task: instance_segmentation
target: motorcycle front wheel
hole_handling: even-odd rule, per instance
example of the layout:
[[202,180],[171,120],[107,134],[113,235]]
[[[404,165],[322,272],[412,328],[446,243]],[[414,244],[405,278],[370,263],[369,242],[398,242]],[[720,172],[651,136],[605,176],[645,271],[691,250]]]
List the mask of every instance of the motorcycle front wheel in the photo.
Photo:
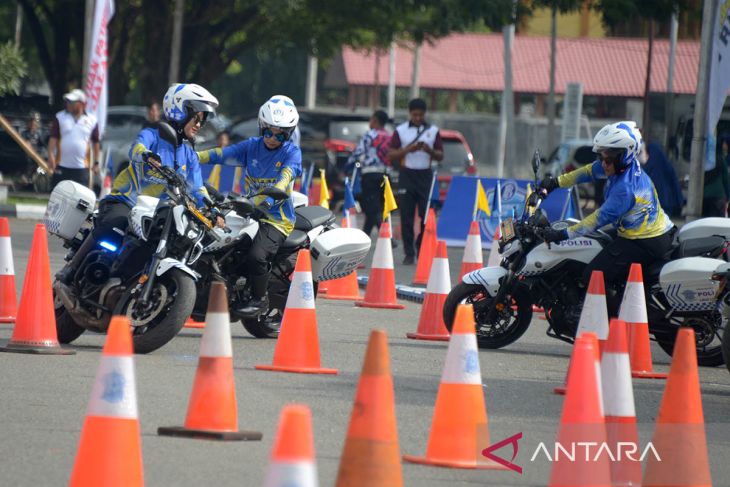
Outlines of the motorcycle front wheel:
[[146,311],[141,312],[136,309],[136,299],[134,295],[121,306],[121,314],[127,316],[132,324],[134,353],[144,354],[157,350],[175,337],[183,327],[186,320],[192,313],[196,297],[196,289],[194,280],[190,275],[178,269],[173,269],[158,277],[150,296],[150,305]]
[[726,326],[723,333],[722,342],[722,354],[724,358],[725,364],[730,372],[730,326]]
[[487,323],[487,313],[489,309],[500,303],[494,303],[494,298],[487,293],[483,286],[460,282],[451,290],[444,303],[443,314],[444,322],[450,333],[458,304],[472,304],[474,308],[477,341],[480,348],[491,349],[502,348],[514,342],[522,336],[529,326],[532,319],[532,303],[529,298],[521,293],[506,296],[503,309],[496,313],[496,319]]

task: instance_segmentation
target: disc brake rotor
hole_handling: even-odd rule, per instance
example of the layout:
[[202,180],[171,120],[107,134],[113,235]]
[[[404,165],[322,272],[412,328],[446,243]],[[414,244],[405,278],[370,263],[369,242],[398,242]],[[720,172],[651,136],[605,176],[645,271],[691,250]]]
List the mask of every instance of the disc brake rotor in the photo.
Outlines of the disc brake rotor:
[[167,303],[168,293],[166,286],[159,284],[155,286],[150,298],[154,305],[149,310],[145,310],[143,315],[138,315],[137,306],[137,299],[135,298],[130,301],[127,307],[126,315],[130,320],[132,326],[137,327],[146,326],[157,317]]

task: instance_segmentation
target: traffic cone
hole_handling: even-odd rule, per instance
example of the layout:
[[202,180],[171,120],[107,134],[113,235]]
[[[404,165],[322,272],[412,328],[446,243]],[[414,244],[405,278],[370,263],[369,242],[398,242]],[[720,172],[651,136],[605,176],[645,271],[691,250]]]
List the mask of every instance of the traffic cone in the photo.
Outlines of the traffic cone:
[[431,429],[425,456],[404,455],[404,460],[414,463],[453,468],[504,469],[507,467],[488,459],[477,457],[478,446],[484,445],[486,448],[490,445],[487,414],[485,403],[475,331],[475,324],[472,304],[458,305],[434,410]]
[[205,322],[201,322],[195,321],[192,317],[188,317],[184,325],[184,328],[198,329],[202,329],[205,328]]
[[40,223],[36,225],[18,311],[16,322],[11,339],[5,347],[0,348],[0,351],[26,353],[67,355],[75,354],[75,350],[62,349],[58,343],[55,317],[46,231],[45,226]]
[[69,485],[75,487],[98,485],[126,487],[144,485],[140,431],[136,393],[131,327],[128,318],[121,316],[114,316],[111,320],[81,433],[79,445]]
[[629,276],[622,300],[618,318],[627,323],[629,331],[629,348],[631,363],[632,377],[656,379],[666,378],[667,374],[653,371],[652,359],[643,281],[641,264],[635,263],[631,265]]
[[394,387],[390,370],[387,336],[384,330],[372,330],[370,335],[362,370],[356,393],[336,482],[336,487],[358,487],[381,486],[398,487],[403,485],[395,409]]
[[500,237],[500,228],[501,227],[497,226],[495,232],[491,245],[488,260],[488,267],[494,267],[499,266],[502,258],[501,254],[499,251],[499,244],[498,244]]
[[301,249],[298,254],[296,265],[281,324],[279,336],[276,344],[272,365],[256,365],[255,369],[272,371],[317,374],[338,374],[336,369],[321,368],[315,301],[313,290],[310,255],[309,249]]
[[[590,332],[595,333],[598,340],[598,347],[599,355],[608,337],[609,324],[605,293],[604,275],[602,271],[593,271],[591,277],[581,313],[576,333],[576,337],[580,337],[583,332]],[[554,393],[559,394],[565,394],[568,374],[570,368],[570,364],[565,378],[564,385],[554,389]]]
[[407,338],[436,341],[448,341],[450,336],[443,319],[443,308],[445,300],[451,289],[449,267],[445,241],[438,241],[437,249],[430,275],[416,333],[406,333]]
[[[332,280],[327,282],[327,292],[322,296],[326,299],[341,300],[361,300],[362,296],[360,295],[356,271],[352,271],[350,274],[344,277]],[[343,217],[342,222],[342,228],[349,228],[348,219]]]
[[[578,338],[573,348],[571,369],[569,374],[567,391],[563,406],[559,430],[557,436],[557,443],[570,451],[571,447],[584,443],[591,443],[598,446],[606,443],[606,431],[601,394],[601,387],[595,361],[597,352],[591,339],[584,335]],[[548,486],[579,486],[586,487],[611,486],[609,458],[606,454],[588,456],[582,451],[571,458],[566,455],[556,454],[553,462]]]
[[222,282],[214,281],[211,286],[210,295],[206,317],[206,326],[201,340],[199,360],[184,426],[158,427],[158,435],[218,440],[261,440],[262,434],[258,432],[238,430],[238,417],[233,366],[230,324],[226,289]]
[[110,194],[111,193],[112,183],[112,179],[110,174],[107,174],[104,178],[100,194],[100,199]]
[[11,323],[16,321],[17,311],[17,301],[15,275],[12,251],[11,238],[8,219],[2,216],[0,219],[0,323]]
[[381,224],[379,237],[377,241],[370,274],[368,280],[364,299],[355,303],[358,307],[397,309],[403,309],[406,307],[398,303],[396,297],[395,278],[391,242],[390,221],[385,221]]
[[[608,444],[610,451],[618,451],[620,443],[638,445],[638,435],[628,347],[627,326],[622,320],[612,319],[610,323],[610,333],[604,348],[601,363],[601,383]],[[623,486],[641,486],[641,462],[628,455],[623,455],[610,463],[612,485]]]
[[484,267],[483,262],[481,238],[479,223],[478,221],[472,221],[466,243],[463,256],[459,279],[460,282],[464,275],[475,270],[478,270]]
[[293,404],[283,407],[269,465],[263,485],[265,487],[290,487],[294,486],[315,487],[319,485],[316,467],[310,409],[304,405]]
[[426,284],[429,280],[432,262],[436,252],[437,242],[436,217],[434,209],[430,208],[427,215],[419,252],[415,274],[413,280],[413,284]]
[[678,332],[668,378],[660,407],[655,431],[651,442],[658,455],[648,454],[642,485],[646,487],[667,486],[703,487],[712,485],[707,452],[707,445],[697,362],[694,330],[690,328],[681,328]]
[[[581,337],[585,337],[589,339],[593,345],[596,353],[595,359],[596,363],[597,371],[599,370],[601,357],[600,358],[599,343],[596,334],[592,332],[582,332],[579,338]],[[554,393],[560,395],[565,395],[567,390],[568,377],[569,377],[571,369],[573,366],[573,358],[571,353],[571,356],[566,374],[564,385],[554,388]],[[598,380],[600,384],[600,372],[596,375],[598,375]]]

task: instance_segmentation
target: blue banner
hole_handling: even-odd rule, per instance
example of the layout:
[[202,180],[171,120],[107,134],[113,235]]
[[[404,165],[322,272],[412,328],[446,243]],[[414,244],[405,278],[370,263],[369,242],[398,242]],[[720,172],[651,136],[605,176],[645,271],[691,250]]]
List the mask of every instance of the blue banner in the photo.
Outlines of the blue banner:
[[[534,187],[535,183],[528,180],[500,179],[501,199],[497,194],[497,178],[479,178],[471,176],[455,176],[452,180],[442,209],[438,217],[437,232],[438,238],[445,241],[450,246],[464,246],[472,220],[476,193],[476,180],[480,179],[485,190],[491,211],[491,217],[480,222],[482,244],[483,248],[490,248],[496,230],[501,219],[509,217],[519,218],[523,214],[528,182]],[[570,189],[559,189],[554,191],[542,202],[541,209],[545,210],[550,222],[567,218],[575,218]]]

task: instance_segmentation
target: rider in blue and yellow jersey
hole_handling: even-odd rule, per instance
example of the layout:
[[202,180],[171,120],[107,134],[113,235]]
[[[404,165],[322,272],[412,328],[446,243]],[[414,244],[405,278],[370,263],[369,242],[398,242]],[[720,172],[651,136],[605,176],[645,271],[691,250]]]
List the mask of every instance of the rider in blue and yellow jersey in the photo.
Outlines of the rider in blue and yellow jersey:
[[[207,194],[204,188],[197,155],[192,147],[183,143],[184,139],[193,142],[195,136],[208,119],[214,116],[219,101],[204,88],[195,84],[174,84],[168,90],[163,101],[164,119],[175,129],[178,139],[178,149],[160,137],[159,128],[145,128],[139,134],[130,151],[130,164],[114,180],[111,193],[99,202],[99,212],[92,232],[86,239],[67,266],[58,275],[59,281],[68,284],[79,265],[92,249],[115,229],[124,232],[128,225],[127,217],[139,194],[166,199],[166,181],[158,171],[159,166],[171,167],[187,180],[200,208],[204,206],[203,199]],[[217,216],[216,225],[224,226],[224,218]]]
[[252,299],[237,312],[245,316],[255,316],[269,308],[267,292],[271,260],[294,227],[295,219],[294,206],[291,197],[277,202],[265,195],[253,196],[266,187],[275,186],[291,195],[294,181],[301,173],[301,150],[289,140],[298,123],[299,116],[292,99],[276,94],[260,107],[258,121],[261,135],[224,148],[218,148],[198,153],[201,163],[222,164],[233,164],[243,168],[241,187],[245,196],[253,197],[254,204],[266,210],[266,216],[259,220],[260,226],[244,264],[251,283]]
[[[641,168],[638,158],[643,143],[641,135],[634,122],[620,122],[604,126],[595,136],[593,150],[598,156],[598,161],[556,178],[548,177],[542,180],[539,186],[549,192],[558,187],[566,187],[599,179],[607,179],[605,190],[605,201],[595,212],[569,228],[562,230],[548,229],[545,234],[545,241],[556,242],[585,235],[610,223],[618,230],[618,237],[605,247],[588,265],[583,276],[583,282],[587,283],[593,270],[602,270],[607,283],[616,284],[625,282],[631,263],[639,263],[645,268],[655,262],[664,259],[671,249],[676,228],[661,208],[655,188],[650,178]],[[607,295],[610,315],[615,316],[618,309],[618,302]]]

